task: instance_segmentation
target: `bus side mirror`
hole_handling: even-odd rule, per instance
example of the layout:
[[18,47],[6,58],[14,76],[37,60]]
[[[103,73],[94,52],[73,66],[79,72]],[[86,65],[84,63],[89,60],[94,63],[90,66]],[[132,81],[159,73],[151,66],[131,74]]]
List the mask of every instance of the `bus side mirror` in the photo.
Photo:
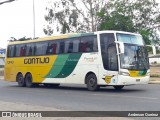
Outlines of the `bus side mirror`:
[[115,41],[116,44],[118,44],[120,52],[119,50],[119,54],[124,54],[124,43],[119,41]]

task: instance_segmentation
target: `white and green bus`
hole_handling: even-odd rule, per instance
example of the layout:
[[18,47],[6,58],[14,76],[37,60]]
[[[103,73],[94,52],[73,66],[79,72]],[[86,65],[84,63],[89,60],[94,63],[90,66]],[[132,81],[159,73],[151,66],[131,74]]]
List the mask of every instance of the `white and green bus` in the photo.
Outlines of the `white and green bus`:
[[148,55],[146,49],[146,47],[141,35],[127,32],[117,31],[99,31],[92,33],[84,33],[68,34],[56,36],[42,38],[34,40],[20,41],[10,42],[8,46],[7,51],[5,67],[5,80],[7,81],[18,82],[18,86],[24,86],[31,87],[38,84],[57,86],[62,83],[71,84],[86,84],[87,88],[92,91],[96,90],[102,86],[113,86],[114,88],[119,90],[128,85],[142,84],[146,84],[149,82],[150,74]]

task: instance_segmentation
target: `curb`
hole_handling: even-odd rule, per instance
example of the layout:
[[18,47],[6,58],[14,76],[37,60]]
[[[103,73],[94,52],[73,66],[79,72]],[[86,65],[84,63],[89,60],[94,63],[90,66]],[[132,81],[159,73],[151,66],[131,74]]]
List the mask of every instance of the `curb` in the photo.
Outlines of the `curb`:
[[149,81],[149,84],[160,84],[160,81]]

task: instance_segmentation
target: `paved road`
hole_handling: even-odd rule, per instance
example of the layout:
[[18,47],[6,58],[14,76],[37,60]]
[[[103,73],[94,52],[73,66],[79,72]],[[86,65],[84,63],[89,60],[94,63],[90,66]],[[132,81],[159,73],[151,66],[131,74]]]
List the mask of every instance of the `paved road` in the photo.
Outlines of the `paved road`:
[[74,86],[62,85],[58,88],[46,88],[42,86],[34,88],[26,88],[18,87],[16,83],[4,82],[6,81],[0,80],[0,101],[13,102],[17,102],[21,103],[39,105],[47,107],[53,107],[58,109],[69,110],[93,110],[98,111],[102,110],[111,111],[123,111],[121,110],[128,111],[135,111],[139,110],[152,111],[159,111],[160,109],[160,85],[156,84],[140,85],[131,86],[127,86],[121,91],[116,91],[111,87],[102,88],[101,90],[94,92],[87,91],[86,87],[81,85]]

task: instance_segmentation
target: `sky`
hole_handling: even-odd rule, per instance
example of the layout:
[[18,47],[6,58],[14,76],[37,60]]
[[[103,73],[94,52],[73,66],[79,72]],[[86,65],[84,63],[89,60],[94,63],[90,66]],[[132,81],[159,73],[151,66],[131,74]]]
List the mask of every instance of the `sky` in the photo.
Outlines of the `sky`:
[[[7,44],[7,41],[11,38],[9,37],[21,38],[25,36],[28,37],[32,37],[33,39],[33,0],[16,0],[16,1],[9,3],[7,3],[0,5],[0,48],[6,48]],[[47,0],[34,0],[35,8],[35,37],[44,37],[45,35],[43,32],[43,27],[45,23],[44,17],[46,4],[47,4]],[[0,0],[1,3],[2,0]]]
[[[0,5],[0,48],[6,48],[6,47],[8,43],[7,41],[10,40],[11,37],[20,38],[24,37],[24,36],[33,38],[33,0],[17,0],[13,2]],[[35,8],[35,37],[45,37],[45,35],[43,31],[44,24],[46,23],[44,19],[44,14],[46,13],[45,8],[47,4],[47,0],[34,0]],[[158,0],[156,1],[160,3],[160,0]],[[4,1],[5,0],[0,0],[0,2]]]

